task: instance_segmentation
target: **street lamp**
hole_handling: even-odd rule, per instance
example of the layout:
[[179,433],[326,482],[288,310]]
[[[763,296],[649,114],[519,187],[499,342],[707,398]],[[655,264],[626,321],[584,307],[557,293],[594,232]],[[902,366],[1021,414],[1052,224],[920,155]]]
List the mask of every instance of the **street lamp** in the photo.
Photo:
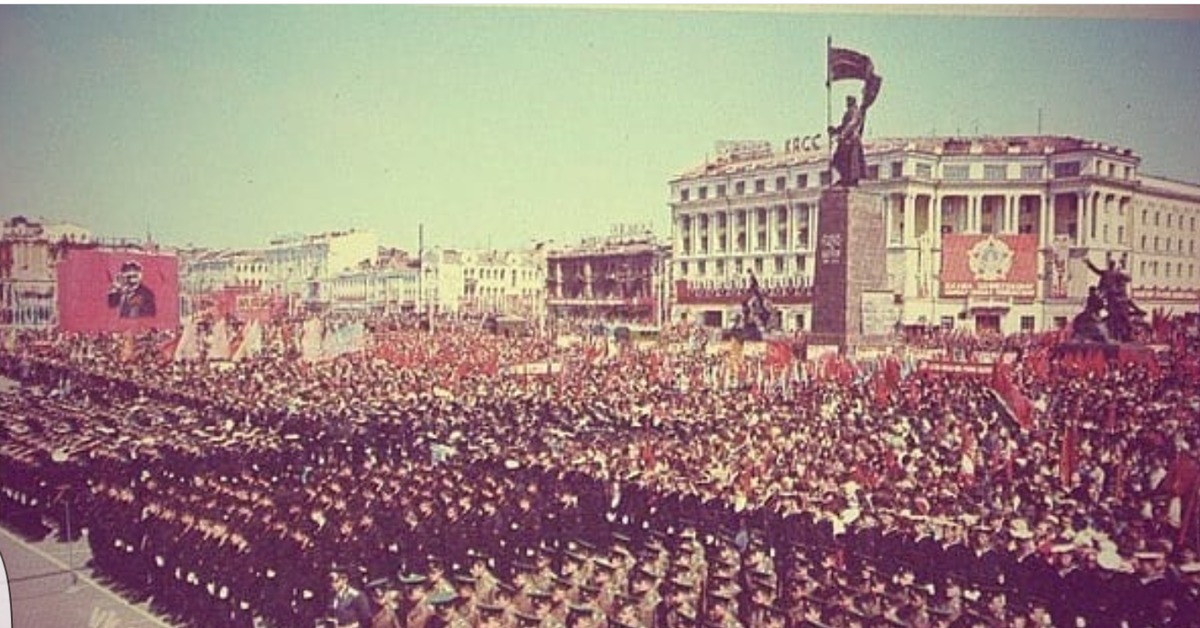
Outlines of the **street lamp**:
[[[70,586],[74,587],[77,583],[77,578],[74,568],[73,552],[74,546],[71,524],[71,500],[70,496],[72,489],[70,483],[58,485],[58,498],[63,501],[65,512],[65,523],[66,541],[68,545],[68,561],[67,565],[70,581]],[[51,461],[57,464],[65,464],[69,459],[69,453],[62,449],[55,449],[51,454]]]

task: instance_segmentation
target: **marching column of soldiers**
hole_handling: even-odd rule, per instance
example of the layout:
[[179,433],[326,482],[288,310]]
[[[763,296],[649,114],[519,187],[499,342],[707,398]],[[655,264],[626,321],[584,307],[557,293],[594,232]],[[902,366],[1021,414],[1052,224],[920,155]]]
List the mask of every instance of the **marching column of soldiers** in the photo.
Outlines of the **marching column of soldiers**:
[[[184,624],[198,626],[548,626],[907,626],[1094,625],[1184,625],[1200,616],[1200,564],[1168,574],[1162,562],[1165,548],[1145,547],[1134,569],[1080,569],[1069,562],[1086,540],[1061,538],[1046,548],[1030,548],[1027,528],[984,522],[974,531],[928,516],[875,509],[864,500],[835,519],[812,509],[745,503],[688,489],[651,488],[634,476],[574,469],[549,457],[514,461],[494,454],[535,441],[548,426],[568,430],[570,422],[548,410],[521,423],[504,405],[485,411],[495,423],[478,425],[472,439],[458,440],[456,455],[435,456],[438,444],[455,441],[414,417],[418,429],[383,430],[370,418],[340,422],[285,413],[233,418],[198,401],[98,379],[77,378],[73,398],[31,391],[2,397],[6,417],[0,454],[0,488],[6,518],[31,529],[46,518],[57,528],[72,508],[92,547],[94,568],[119,588]],[[0,363],[7,373],[37,381],[59,381],[65,373],[52,365],[21,369]],[[973,535],[991,535],[985,544],[1013,551],[981,553],[964,542]],[[900,518],[923,533],[915,538],[899,529]]]

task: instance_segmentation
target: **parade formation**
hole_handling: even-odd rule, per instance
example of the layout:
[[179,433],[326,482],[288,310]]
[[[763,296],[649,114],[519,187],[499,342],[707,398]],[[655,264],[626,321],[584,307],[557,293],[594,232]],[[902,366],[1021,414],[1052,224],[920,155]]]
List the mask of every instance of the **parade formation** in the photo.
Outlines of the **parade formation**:
[[[163,246],[152,240],[109,242],[75,226],[13,217],[0,232],[0,519],[6,539],[53,565],[63,563],[36,543],[68,543],[65,572],[21,574],[24,583],[79,572],[123,607],[189,628],[812,628],[1200,627],[1200,310],[1194,267],[1200,187],[1137,172],[1142,157],[1110,144],[1042,133],[1040,105],[1036,135],[927,137],[868,141],[867,112],[874,114],[884,81],[870,56],[825,39],[826,132],[789,139],[780,154],[766,140],[718,141],[718,156],[670,180],[672,240],[664,244],[647,226],[561,251],[539,241],[526,256],[490,250],[426,249],[423,214],[406,208],[419,237],[415,256],[356,229],[275,238],[268,247],[238,251]],[[331,97],[357,103],[318,133],[294,125],[322,110],[321,95],[287,74],[317,61],[290,53],[277,92],[294,94],[300,116],[271,109],[246,123],[220,119],[217,144],[237,145],[239,160],[203,154],[245,185],[292,187],[320,202],[322,184],[256,164],[251,140],[226,141],[225,129],[272,127],[266,145],[290,135],[316,141],[297,151],[338,175],[337,189],[386,193],[386,206],[426,202],[392,197],[405,176],[438,179],[425,161],[452,154],[454,179],[438,190],[493,189],[483,203],[464,196],[452,202],[510,221],[523,189],[562,179],[575,195],[623,184],[612,172],[576,183],[554,162],[529,186],[505,163],[499,188],[471,169],[544,150],[540,135],[562,133],[526,86],[514,102],[546,118],[510,126],[500,99],[479,125],[525,129],[516,153],[491,153],[495,138],[422,149],[417,136],[474,135],[462,111],[449,132],[372,102],[361,71],[329,58],[339,77],[355,76]],[[494,73],[523,86],[526,42],[543,45],[533,23],[511,27],[523,54],[497,54],[473,38],[449,54],[425,51],[443,37],[418,18],[409,36],[372,13],[361,30],[337,34],[349,42],[385,32],[387,64],[397,58],[447,84],[485,78],[491,71],[441,76],[426,67],[441,57],[519,57],[522,67]],[[158,60],[140,69],[134,45],[114,35],[99,55],[132,75],[186,73]],[[100,155],[121,147],[187,166],[186,178],[215,188],[176,146],[162,152],[107,130]],[[420,163],[372,154],[387,184],[351,177],[374,143]],[[221,29],[221,46],[291,28],[275,13],[266,28]],[[387,70],[385,92],[425,96],[412,75]],[[275,202],[289,228],[306,229],[301,204],[281,194]],[[37,83],[71,84],[30,45]],[[233,93],[276,78],[256,56]],[[636,63],[662,68],[648,84],[660,99],[676,66],[647,57]],[[590,141],[571,140],[590,174],[607,167]],[[338,153],[323,146],[360,126],[372,136]],[[397,139],[378,135],[394,117],[423,132]],[[227,103],[162,92],[224,112],[264,98]],[[834,125],[832,90],[848,84],[844,113]],[[116,618],[96,607],[92,628],[115,628]],[[335,49],[304,31],[304,50]],[[179,34],[163,15],[145,30]],[[134,188],[167,177],[147,168]],[[87,543],[87,563],[75,565],[76,543]],[[692,51],[677,66],[705,68]],[[334,30],[323,12],[311,32]],[[88,164],[46,153],[46,163]],[[589,31],[587,66],[599,65]],[[95,124],[83,108],[69,118]],[[165,204],[147,192],[141,207]]]
[[[130,595],[188,626],[275,626],[803,626],[1195,625],[1200,579],[1197,534],[1198,365],[1196,339],[1177,332],[1153,362],[1057,355],[1058,336],[913,338],[906,352],[863,361],[794,358],[769,378],[765,359],[716,353],[690,325],[672,327],[653,343],[604,344],[581,329],[540,333],[518,342],[448,319],[433,333],[401,320],[376,321],[366,351],[327,360],[305,360],[286,321],[270,327],[260,356],[239,362],[171,361],[159,336],[141,336],[132,352],[119,337],[29,333],[14,339],[0,365],[23,389],[6,397],[1,460],[5,521],[30,533],[61,526],[67,506],[92,546],[94,569]],[[938,371],[931,364],[993,362],[991,377]],[[502,365],[561,360],[557,373],[514,375]],[[1031,414],[1013,411],[1000,379],[1034,400]]]

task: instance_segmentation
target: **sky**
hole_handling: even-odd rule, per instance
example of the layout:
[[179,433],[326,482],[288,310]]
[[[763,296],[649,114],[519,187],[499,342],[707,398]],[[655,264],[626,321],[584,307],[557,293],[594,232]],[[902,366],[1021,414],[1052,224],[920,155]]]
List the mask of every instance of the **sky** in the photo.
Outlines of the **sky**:
[[1153,15],[1065,6],[1049,10],[1013,7],[948,15],[942,8],[678,6],[211,6],[0,6],[0,216],[22,215],[79,224],[104,237],[146,237],[170,245],[253,248],[279,236],[352,229],[374,230],[383,245],[414,249],[423,223],[426,245],[509,248],[545,240],[567,243],[610,232],[615,224],[648,224],[663,236],[670,232],[669,180],[712,155],[717,140],[766,139],[780,148],[787,137],[821,132],[826,125],[825,40],[871,55],[884,86],[868,117],[867,137],[1031,134],[1042,131],[1115,143],[1141,154],[1143,172],[1200,183],[1200,10],[1181,8]]

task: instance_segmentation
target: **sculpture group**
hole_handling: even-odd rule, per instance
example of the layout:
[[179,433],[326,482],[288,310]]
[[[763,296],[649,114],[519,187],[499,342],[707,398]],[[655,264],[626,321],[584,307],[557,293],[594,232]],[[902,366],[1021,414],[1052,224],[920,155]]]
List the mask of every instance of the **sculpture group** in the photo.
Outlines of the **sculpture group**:
[[1085,259],[1086,266],[1099,277],[1097,285],[1090,287],[1083,311],[1075,317],[1072,326],[1074,338],[1083,341],[1113,343],[1129,342],[1135,338],[1135,330],[1146,325],[1143,319],[1146,313],[1133,302],[1128,293],[1130,277],[1124,270],[1125,257],[1119,266],[1109,255],[1105,269],[1099,268],[1090,261]]

